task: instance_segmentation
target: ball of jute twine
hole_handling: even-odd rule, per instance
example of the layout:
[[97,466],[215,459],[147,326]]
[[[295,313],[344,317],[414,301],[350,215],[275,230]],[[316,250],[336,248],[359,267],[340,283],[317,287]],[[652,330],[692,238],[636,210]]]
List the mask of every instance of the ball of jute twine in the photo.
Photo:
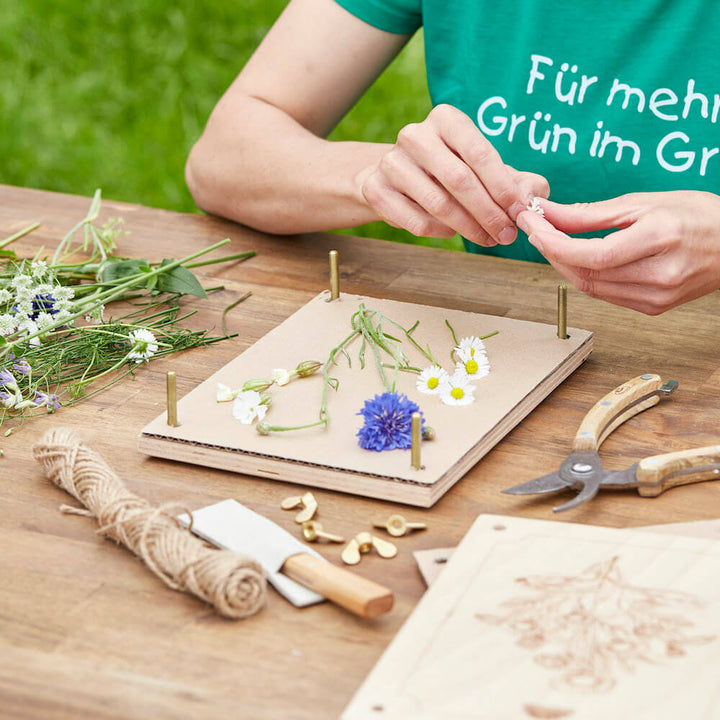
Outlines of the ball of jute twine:
[[189,592],[213,605],[220,614],[232,618],[242,618],[253,614],[261,608],[266,598],[266,580],[261,566],[254,559],[229,551],[210,547],[181,526],[169,510],[177,505],[154,507],[142,498],[130,492],[101,456],[86,447],[72,430],[58,428],[47,432],[33,448],[34,456],[50,480],[77,499],[87,510],[62,506],[63,511],[97,518],[99,526],[97,533],[115,539],[141,558],[154,573],[173,589]]

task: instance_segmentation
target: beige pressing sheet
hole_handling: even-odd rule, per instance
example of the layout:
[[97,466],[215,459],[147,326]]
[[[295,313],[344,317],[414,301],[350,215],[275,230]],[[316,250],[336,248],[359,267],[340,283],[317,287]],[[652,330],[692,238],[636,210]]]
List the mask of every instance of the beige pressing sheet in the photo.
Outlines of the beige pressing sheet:
[[486,515],[479,517],[343,713],[342,720],[431,720],[519,720],[537,718],[569,718],[573,720],[604,720],[608,718],[717,720],[720,716],[720,685],[717,680],[720,646],[720,542],[710,539],[537,520]]
[[[212,466],[273,479],[283,480],[429,507],[584,360],[592,350],[592,332],[569,328],[569,340],[558,339],[556,326],[480,314],[345,294],[329,303],[329,293],[323,292],[178,402],[179,428],[168,427],[165,412],[143,429],[139,448],[151,455]],[[366,349],[364,370],[358,358],[361,343],[357,338],[348,348],[352,365],[339,353],[331,374],[340,380],[340,391],[328,390],[329,426],[263,436],[232,418],[232,403],[216,403],[218,382],[237,389],[249,378],[269,378],[274,368],[292,369],[303,360],[325,361],[331,350],[351,332],[351,317],[362,303],[407,328],[420,321],[412,336],[424,348],[428,343],[435,357],[450,373],[455,369],[449,357],[453,344],[446,320],[453,326],[458,339],[500,331],[485,342],[492,372],[476,383],[476,403],[461,407],[446,407],[437,396],[422,395],[415,387],[416,374],[399,373],[396,388],[418,404],[428,424],[436,430],[436,440],[422,443],[422,470],[412,468],[409,451],[370,452],[359,447],[356,435],[363,423],[359,412],[365,401],[384,391],[371,349]],[[320,371],[310,378],[296,379],[284,387],[272,387],[272,404],[265,420],[271,424],[293,426],[317,420],[323,383]],[[402,345],[411,363],[423,368],[431,364],[406,340]],[[398,337],[401,331],[387,322],[383,330]]]

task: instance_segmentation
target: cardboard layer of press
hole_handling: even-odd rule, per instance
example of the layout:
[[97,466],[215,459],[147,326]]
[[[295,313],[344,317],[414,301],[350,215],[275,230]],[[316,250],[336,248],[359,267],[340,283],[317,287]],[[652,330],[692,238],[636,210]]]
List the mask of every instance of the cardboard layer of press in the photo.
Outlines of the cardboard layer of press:
[[[178,402],[179,427],[168,427],[165,412],[144,428],[139,439],[140,450],[151,455],[280,480],[427,507],[431,506],[508,432],[587,358],[592,349],[592,332],[568,328],[569,339],[558,339],[556,326],[454,310],[344,294],[328,303],[329,293],[324,291]],[[372,350],[366,347],[364,369],[358,356],[362,341],[355,339],[348,349],[352,365],[340,352],[329,374],[339,380],[339,390],[328,390],[329,426],[260,436],[253,426],[243,425],[232,417],[232,404],[215,401],[218,382],[237,389],[249,378],[270,378],[273,368],[293,369],[299,362],[310,360],[325,362],[331,350],[351,333],[351,317],[363,304],[408,329],[420,321],[412,336],[423,347],[429,345],[436,360],[451,374],[455,367],[449,356],[454,344],[446,320],[452,326],[458,339],[500,331],[485,342],[492,372],[476,383],[475,403],[460,407],[445,406],[437,396],[421,394],[416,388],[416,373],[398,373],[396,390],[418,403],[427,424],[435,429],[436,439],[422,443],[422,470],[411,467],[409,450],[374,452],[359,447],[356,435],[364,420],[359,413],[365,401],[384,391]],[[310,377],[293,379],[287,386],[271,388],[272,402],[266,419],[271,425],[294,426],[317,421],[324,379],[320,371]],[[412,366],[425,367],[431,363],[406,340],[401,344]],[[382,328],[389,334],[401,338],[402,332],[387,321]],[[392,369],[384,370],[392,381]]]

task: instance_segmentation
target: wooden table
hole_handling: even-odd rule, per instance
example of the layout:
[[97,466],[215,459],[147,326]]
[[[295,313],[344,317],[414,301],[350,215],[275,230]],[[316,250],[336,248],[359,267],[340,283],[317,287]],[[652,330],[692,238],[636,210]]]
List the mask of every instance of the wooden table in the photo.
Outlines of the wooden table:
[[[130,235],[122,240],[121,253],[153,259],[182,256],[229,236],[231,243],[223,252],[257,251],[257,257],[243,263],[215,265],[203,269],[205,285],[225,285],[208,300],[187,303],[198,310],[193,327],[219,327],[222,309],[249,289],[254,294],[230,313],[229,324],[238,338],[144,366],[129,380],[76,406],[35,420],[2,442],[0,493],[3,499],[0,532],[0,715],[4,718],[313,718],[337,718],[426,589],[411,554],[414,550],[456,545],[479,513],[496,513],[622,527],[720,517],[720,486],[711,483],[677,488],[656,499],[642,499],[633,492],[606,494],[559,517],[551,515],[555,498],[530,500],[499,494],[500,489],[555,469],[567,453],[581,417],[598,398],[625,380],[650,370],[681,384],[672,399],[628,422],[602,445],[605,466],[617,470],[646,455],[719,442],[720,432],[720,293],[715,293],[654,319],[569,292],[569,325],[595,331],[595,350],[589,359],[430,510],[418,510],[331,492],[315,491],[325,525],[349,536],[369,527],[371,518],[397,512],[428,523],[428,530],[401,538],[395,560],[366,557],[356,571],[393,588],[397,604],[389,616],[364,621],[328,603],[298,611],[271,590],[265,609],[243,622],[224,620],[195,598],[169,590],[125,549],[97,536],[91,520],[58,512],[69,497],[45,480],[32,457],[31,446],[50,426],[69,425],[118,472],[132,490],[154,503],[177,501],[193,509],[232,496],[294,532],[292,515],[279,509],[281,498],[301,492],[298,486],[148,458],[136,450],[138,432],[163,409],[165,371],[176,369],[180,396],[194,387],[328,286],[328,249],[339,250],[342,291],[550,323],[555,323],[558,276],[551,267],[366,239],[317,234],[286,238],[271,237],[216,219],[105,201],[100,219],[121,216]],[[0,238],[39,220],[41,227],[17,245],[19,252],[51,247],[87,212],[89,198],[0,186]],[[339,546],[315,546],[329,559],[339,563]]]

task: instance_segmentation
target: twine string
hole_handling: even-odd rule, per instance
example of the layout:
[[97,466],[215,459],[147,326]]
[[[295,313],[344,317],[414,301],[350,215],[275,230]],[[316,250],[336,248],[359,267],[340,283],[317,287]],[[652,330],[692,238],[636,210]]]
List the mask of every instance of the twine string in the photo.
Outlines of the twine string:
[[150,570],[172,589],[191,593],[214,606],[219,613],[229,618],[242,618],[254,614],[263,606],[266,596],[266,582],[262,568],[254,559],[231,551],[212,548],[180,525],[175,516],[179,512],[190,513],[175,502],[156,507],[129,491],[100,455],[83,445],[75,433],[65,428],[49,430],[33,448],[35,457],[50,480],[78,500],[84,508],[62,505],[61,510],[65,513],[97,518],[98,526],[97,533],[113,539],[126,547],[143,560]]

